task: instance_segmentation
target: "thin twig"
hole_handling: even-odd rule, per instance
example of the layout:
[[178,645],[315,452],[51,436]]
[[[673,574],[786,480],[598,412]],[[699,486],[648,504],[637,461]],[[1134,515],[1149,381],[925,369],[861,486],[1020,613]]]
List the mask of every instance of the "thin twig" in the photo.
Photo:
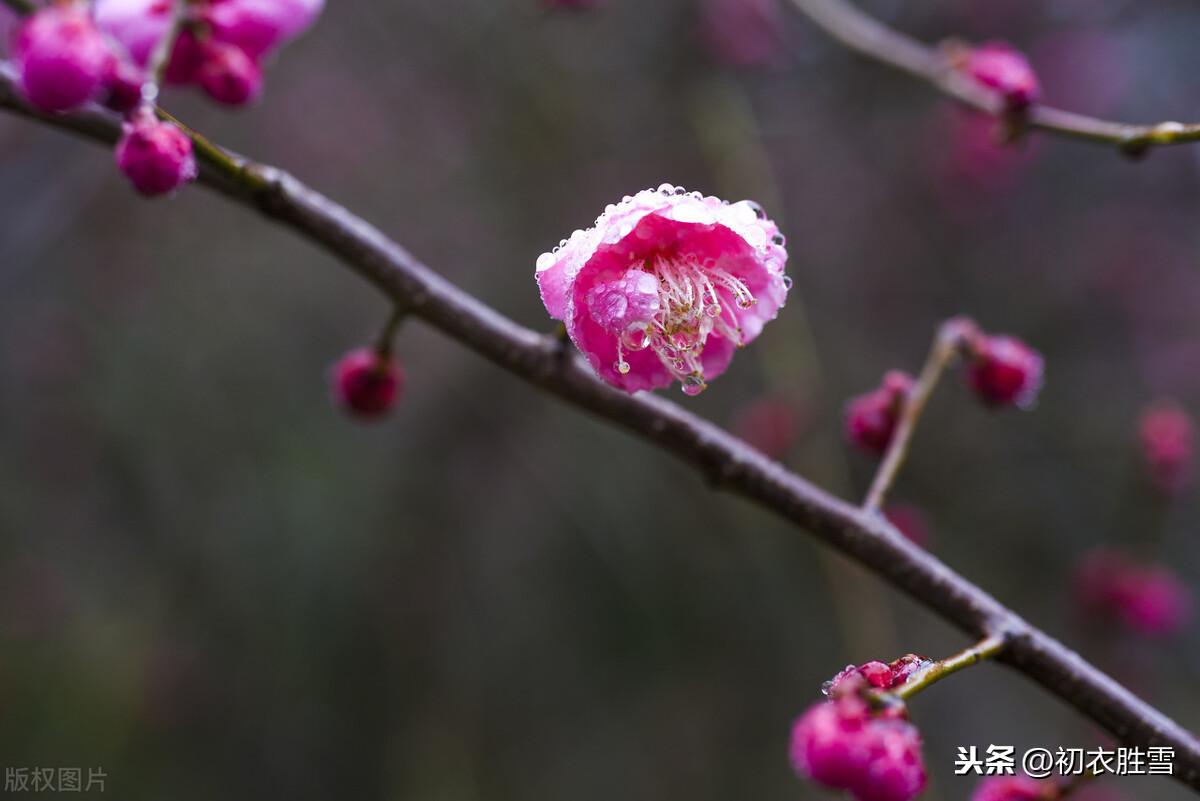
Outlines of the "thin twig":
[[[943,93],[970,107],[999,117],[1005,113],[1005,105],[1001,97],[968,79],[955,69],[939,50],[884,25],[846,0],[791,0],[796,7],[831,36],[849,49],[928,82]],[[1150,125],[1136,125],[1099,119],[1043,105],[1035,105],[1027,111],[1023,121],[1026,127],[1080,140],[1116,146],[1129,155],[1140,155],[1154,145],[1170,145],[1200,141],[1200,123],[1163,122]]]
[[882,461],[875,475],[863,505],[868,512],[879,512],[907,456],[911,440],[918,422],[944,371],[956,356],[965,334],[974,325],[963,318],[954,318],[942,324],[936,334],[924,367],[905,399],[895,428]]
[[170,23],[152,52],[147,68],[148,81],[143,88],[143,98],[148,103],[156,103],[167,72],[179,37],[182,32],[188,13],[188,0],[173,0]]
[[[1200,743],[1196,737],[921,548],[909,543],[889,522],[833,496],[776,463],[737,438],[656,394],[629,395],[601,383],[581,358],[563,358],[555,339],[521,326],[447,281],[373,226],[280,169],[252,162],[212,146],[198,149],[202,182],[236,202],[257,210],[323,248],[375,286],[382,294],[455,340],[541,390],[605,420],[692,466],[718,487],[759,504],[851,557],[968,634],[979,637],[1001,632],[1008,641],[998,660],[1027,676],[1132,747],[1165,746],[1175,748],[1175,779],[1200,791]],[[38,112],[21,99],[10,68],[0,67],[0,106],[52,126],[110,144],[120,135],[120,119],[93,106],[78,113],[50,116]]]
[[933,684],[950,675],[987,659],[994,658],[1002,652],[1006,644],[1005,635],[998,634],[987,637],[976,644],[948,658],[935,662],[919,671],[890,694],[905,701]]

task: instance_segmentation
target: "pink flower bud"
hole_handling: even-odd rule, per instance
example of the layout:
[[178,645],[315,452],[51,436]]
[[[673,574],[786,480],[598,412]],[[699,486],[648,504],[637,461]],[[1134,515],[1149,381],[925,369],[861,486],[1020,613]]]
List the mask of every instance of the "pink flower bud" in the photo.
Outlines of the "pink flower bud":
[[845,431],[847,439],[858,448],[868,453],[881,454],[887,449],[896,427],[905,401],[913,383],[912,377],[902,371],[894,370],[887,373],[878,389],[852,399],[847,406],[845,416]]
[[397,361],[383,357],[373,348],[363,348],[349,352],[334,367],[332,378],[334,398],[337,404],[349,413],[362,419],[378,418],[388,413],[394,406],[403,384],[403,371]]
[[118,166],[129,179],[137,191],[146,196],[156,196],[166,194],[195,179],[198,173],[190,138],[174,124],[156,119],[148,109],[141,109],[124,127],[124,133],[117,145],[115,153]]
[[910,801],[924,789],[926,777],[921,751],[921,742],[918,730],[905,720],[889,717],[871,717],[869,707],[858,698],[847,695],[811,707],[794,725],[790,745],[790,758],[796,774],[831,788],[849,791],[858,801]]
[[1171,401],[1155,403],[1143,412],[1138,423],[1138,435],[1144,464],[1155,488],[1165,495],[1176,495],[1186,488],[1191,478],[1194,464],[1195,434],[1192,419],[1182,408]]
[[1042,385],[1044,363],[1041,355],[1017,339],[1006,336],[978,336],[972,343],[971,359],[966,372],[967,383],[984,404],[992,406],[1016,406],[1023,409],[1030,409],[1035,404]]
[[965,69],[979,83],[1001,94],[1010,110],[1020,111],[1039,100],[1041,91],[1038,79],[1025,55],[1005,42],[988,42],[970,51],[965,58]]
[[62,112],[78,108],[94,98],[99,92],[113,56],[104,38],[85,11],[76,6],[50,6],[31,15],[20,28],[14,47],[14,54],[20,75],[20,87],[24,96],[32,105],[45,112]]
[[257,63],[241,49],[235,46],[213,41],[203,45],[203,59],[195,74],[195,79],[210,97],[220,103],[236,106],[249,103],[259,96],[262,86],[263,78],[261,69]]
[[988,777],[978,784],[971,796],[971,801],[1048,801],[1056,797],[1054,783],[1036,780],[1024,775]]
[[142,102],[142,90],[146,76],[142,70],[124,58],[112,58],[105,79],[104,106],[123,114],[131,113]]
[[1166,567],[1138,563],[1126,554],[1112,549],[1102,548],[1089,553],[1081,562],[1075,574],[1074,590],[1081,609],[1090,617],[1101,616],[1121,622],[1131,631],[1152,637],[1173,635],[1186,627],[1192,618],[1194,600],[1191,590]]
[[323,10],[325,0],[212,0],[211,5],[205,10],[203,18],[210,25],[214,40],[237,46],[255,60],[308,29]]
[[871,661],[858,666],[849,665],[826,684],[827,692],[832,696],[842,696],[855,691],[856,686],[866,685],[879,689],[887,690],[894,689],[905,683],[913,674],[931,664],[931,659],[914,654],[908,654],[886,664],[878,661]]

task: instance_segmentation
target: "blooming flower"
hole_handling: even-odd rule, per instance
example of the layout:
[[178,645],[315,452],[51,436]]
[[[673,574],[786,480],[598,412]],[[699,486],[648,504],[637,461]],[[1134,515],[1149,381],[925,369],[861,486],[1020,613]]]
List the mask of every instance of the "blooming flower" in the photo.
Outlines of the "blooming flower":
[[728,367],[736,349],[754,340],[784,304],[791,281],[783,274],[787,255],[778,227],[751,201],[731,203],[664,184],[657,190],[646,190],[608,207],[591,229],[577,231],[537,261],[536,276],[544,305],[551,316],[564,322],[571,338],[601,379],[628,392],[665,387],[678,380],[686,394],[697,395]]

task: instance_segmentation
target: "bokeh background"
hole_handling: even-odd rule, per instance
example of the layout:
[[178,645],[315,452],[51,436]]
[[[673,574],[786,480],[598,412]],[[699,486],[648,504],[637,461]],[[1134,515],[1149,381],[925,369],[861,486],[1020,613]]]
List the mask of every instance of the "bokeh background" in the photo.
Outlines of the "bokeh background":
[[[955,651],[966,641],[923,609],[746,503],[713,493],[686,467],[549,398],[415,322],[400,339],[409,381],[399,412],[386,425],[359,426],[330,408],[325,371],[342,352],[372,338],[389,313],[382,299],[323,252],[198,188],[161,203],[134,197],[104,150],[14,118],[0,118],[0,762],[5,766],[103,766],[109,797],[575,801],[829,798],[794,778],[785,759],[789,723],[846,662]],[[1115,543],[1171,564],[1188,585],[1200,574],[1193,495],[1165,502],[1149,489],[1136,453],[1136,418],[1145,404],[1166,395],[1195,410],[1200,399],[1200,166],[1195,148],[1164,149],[1135,164],[1101,148],[1036,137],[1015,150],[994,146],[990,124],[949,106],[925,87],[843,53],[786,6],[725,0],[611,0],[589,13],[550,12],[534,0],[363,0],[332,3],[317,28],[277,59],[260,104],[232,115],[187,92],[169,96],[168,107],[224,145],[284,166],[379,225],[452,280],[525,325],[550,330],[531,277],[536,256],[626,193],[667,181],[729,198],[757,198],[787,233],[796,288],[784,313],[703,397],[679,400],[708,418],[746,430],[814,482],[852,497],[864,491],[872,465],[841,442],[841,406],[891,367],[918,368],[938,320],[960,311],[1038,346],[1047,358],[1047,385],[1034,412],[988,413],[953,380],[938,394],[897,494],[929,519],[932,551],[1194,728],[1200,720],[1200,641],[1195,628],[1153,641],[1075,611],[1069,576],[1087,549]],[[871,2],[869,10],[924,39],[1005,37],[1032,54],[1050,102],[1083,112],[1142,121],[1200,116],[1200,9],[1186,1]],[[914,702],[938,801],[967,798],[973,783],[951,775],[957,745],[1096,746],[1100,734],[1021,677],[988,665],[941,684]],[[1110,785],[1128,799],[1184,799],[1188,792],[1167,779],[1135,778]]]

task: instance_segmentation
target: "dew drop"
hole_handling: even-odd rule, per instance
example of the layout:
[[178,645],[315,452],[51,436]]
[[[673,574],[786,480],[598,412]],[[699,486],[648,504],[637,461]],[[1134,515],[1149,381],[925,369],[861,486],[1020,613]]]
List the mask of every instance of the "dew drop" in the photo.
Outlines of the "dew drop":
[[629,363],[623,360],[616,361],[613,366],[616,371],[622,375],[627,375],[631,369]]
[[793,286],[793,280],[790,276],[784,275],[782,279],[785,290],[790,291]]
[[688,376],[683,380],[681,388],[684,394],[694,397],[702,393],[707,387],[707,385],[699,374],[693,374]]
[[761,205],[754,201],[750,200],[743,201],[754,213],[757,218],[761,220],[765,220],[767,216],[765,211]]
[[772,238],[772,242],[777,246],[782,247],[786,245],[786,238],[781,234],[777,234]]
[[705,312],[710,318],[716,318],[720,316],[721,312],[721,307],[716,304],[711,304],[706,307]]

